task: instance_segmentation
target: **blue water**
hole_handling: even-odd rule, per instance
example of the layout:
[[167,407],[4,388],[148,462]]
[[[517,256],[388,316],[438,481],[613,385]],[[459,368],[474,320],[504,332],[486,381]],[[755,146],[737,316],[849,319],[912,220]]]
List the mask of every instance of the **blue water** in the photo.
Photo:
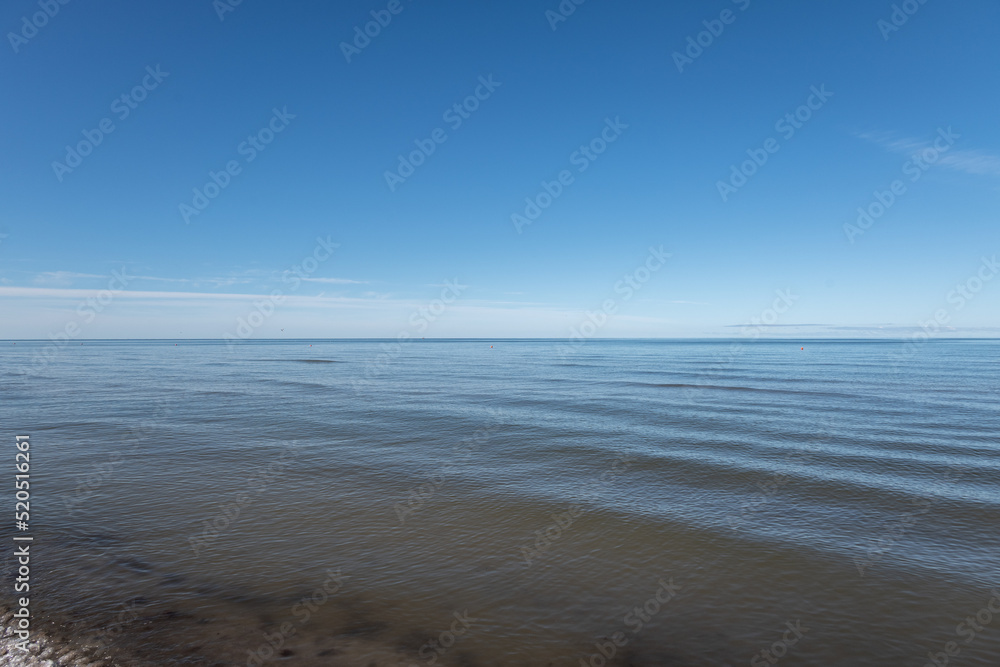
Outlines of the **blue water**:
[[0,418],[7,443],[27,433],[32,443],[32,506],[38,627],[56,644],[76,647],[82,662],[106,655],[123,664],[255,664],[250,650],[273,664],[444,665],[923,665],[955,641],[951,664],[997,666],[1000,657],[1000,589],[1000,344],[988,341],[592,341],[572,347],[561,341],[264,341],[237,345],[194,341],[98,342],[62,347],[42,342],[0,342]]

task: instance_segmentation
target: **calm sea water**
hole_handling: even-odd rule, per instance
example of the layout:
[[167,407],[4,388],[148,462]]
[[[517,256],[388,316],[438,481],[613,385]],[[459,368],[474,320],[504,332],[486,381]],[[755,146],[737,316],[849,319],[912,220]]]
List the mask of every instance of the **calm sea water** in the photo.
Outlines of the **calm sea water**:
[[[110,657],[118,664],[321,665],[851,665],[1000,664],[1000,343],[983,341],[880,342],[592,341],[574,348],[552,341],[418,341],[400,347],[374,341],[307,341],[246,343],[88,342],[59,349],[42,342],[0,343],[0,424],[12,460],[14,435],[30,434],[32,450],[32,606],[36,636],[66,665]],[[7,548],[2,599],[11,602],[15,569]]]

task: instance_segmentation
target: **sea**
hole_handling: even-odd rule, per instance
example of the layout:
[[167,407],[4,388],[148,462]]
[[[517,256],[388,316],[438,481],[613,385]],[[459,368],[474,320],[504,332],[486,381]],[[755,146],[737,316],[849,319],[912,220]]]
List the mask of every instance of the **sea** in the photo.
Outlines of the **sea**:
[[[9,522],[2,566],[0,665],[336,665],[423,667],[794,666],[1000,666],[1000,341],[922,340],[516,340],[54,341],[0,341],[0,421]],[[16,443],[30,442],[30,519],[15,524]],[[27,597],[29,639],[17,635],[22,599]]]

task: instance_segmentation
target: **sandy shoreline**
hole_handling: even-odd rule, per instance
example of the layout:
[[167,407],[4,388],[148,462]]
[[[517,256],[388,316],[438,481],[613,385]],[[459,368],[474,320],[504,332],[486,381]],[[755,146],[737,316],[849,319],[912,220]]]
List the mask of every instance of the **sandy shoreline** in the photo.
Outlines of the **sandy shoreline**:
[[[274,636],[276,627],[264,625],[251,614],[222,618],[195,618],[185,613],[165,613],[151,610],[143,612],[111,642],[102,642],[100,632],[74,635],[59,630],[62,624],[48,619],[38,622],[31,635],[28,653],[15,647],[13,607],[4,603],[0,620],[0,665],[15,667],[144,667],[185,663],[225,666],[249,665],[255,667],[268,664],[403,667],[415,663],[415,658],[404,655],[399,649],[360,637],[328,636],[324,638],[308,635],[287,637],[276,651],[268,651],[264,635]],[[251,650],[266,659],[252,659]]]
[[12,608],[5,604],[0,615],[0,665],[15,667],[107,667],[117,664],[123,664],[101,656],[97,648],[78,644],[68,639],[55,637],[44,631],[34,629],[26,646],[30,649],[26,652],[14,646],[19,639],[14,632],[14,614]]

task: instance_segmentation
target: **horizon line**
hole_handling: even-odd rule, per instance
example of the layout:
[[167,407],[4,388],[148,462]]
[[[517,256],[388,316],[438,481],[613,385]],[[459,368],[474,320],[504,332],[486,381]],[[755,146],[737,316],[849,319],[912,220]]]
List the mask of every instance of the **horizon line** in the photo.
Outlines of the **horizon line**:
[[[274,342],[382,342],[386,341],[401,342],[429,341],[446,342],[475,341],[532,342],[605,342],[628,341],[737,341],[746,343],[763,342],[786,342],[803,341],[826,342],[914,342],[914,335],[904,337],[857,338],[853,337],[826,337],[740,338],[716,336],[706,337],[594,337],[585,339],[566,337],[500,337],[496,338],[478,337],[412,337],[401,340],[396,337],[352,337],[330,338],[311,337],[303,338],[269,338],[230,340],[223,338],[80,338],[63,340],[56,338],[44,338],[10,339],[0,338],[0,342],[39,342],[48,343],[93,342],[212,342],[231,344]],[[940,335],[935,337],[927,337],[920,342],[949,341],[963,340],[972,341],[1000,341],[1000,336],[981,336],[977,337]]]

